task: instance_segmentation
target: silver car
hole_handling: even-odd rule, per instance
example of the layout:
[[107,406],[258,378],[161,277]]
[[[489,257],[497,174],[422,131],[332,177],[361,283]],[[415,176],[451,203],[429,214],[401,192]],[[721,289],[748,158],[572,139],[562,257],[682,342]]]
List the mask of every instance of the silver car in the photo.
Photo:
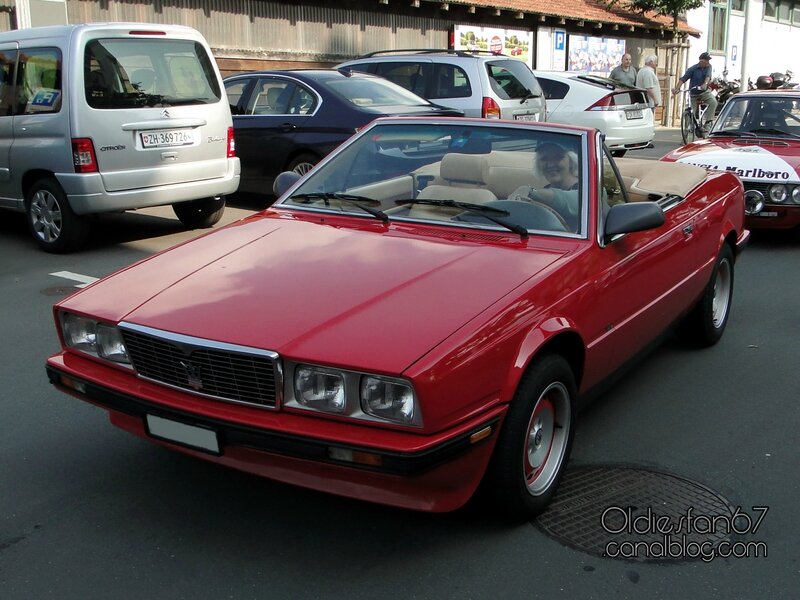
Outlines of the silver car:
[[216,64],[204,38],[190,27],[129,23],[116,23],[21,29],[0,34],[0,207],[27,212],[30,230],[42,249],[59,253],[80,247],[89,234],[89,215],[108,212],[171,204],[178,218],[189,227],[208,227],[219,221],[225,206],[224,196],[237,190],[240,164],[235,156],[231,112]]
[[526,63],[504,55],[490,52],[446,50],[391,50],[371,53],[350,61],[342,63],[337,67],[372,73],[381,76],[436,104],[461,110],[466,117],[498,118],[514,120],[545,121],[545,103],[542,90],[533,73]]
[[606,145],[611,149],[614,156],[623,156],[628,150],[646,148],[655,136],[654,117],[645,90],[625,86],[606,78],[589,74],[537,71],[536,76],[546,95],[548,118],[550,122],[578,125],[597,129],[604,133]]

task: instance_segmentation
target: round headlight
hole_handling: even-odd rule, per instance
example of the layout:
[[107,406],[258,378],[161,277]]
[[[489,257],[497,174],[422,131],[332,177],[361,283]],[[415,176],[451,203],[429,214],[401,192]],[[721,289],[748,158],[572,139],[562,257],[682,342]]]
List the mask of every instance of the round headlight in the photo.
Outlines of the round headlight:
[[781,203],[785,202],[788,197],[788,191],[786,186],[782,184],[778,184],[776,185],[772,185],[769,189],[769,197],[772,202]]
[[764,196],[759,190],[748,190],[745,194],[745,214],[751,215],[759,213],[764,207]]
[[797,203],[795,204],[800,204],[800,186],[796,186],[792,188],[791,196],[792,202]]

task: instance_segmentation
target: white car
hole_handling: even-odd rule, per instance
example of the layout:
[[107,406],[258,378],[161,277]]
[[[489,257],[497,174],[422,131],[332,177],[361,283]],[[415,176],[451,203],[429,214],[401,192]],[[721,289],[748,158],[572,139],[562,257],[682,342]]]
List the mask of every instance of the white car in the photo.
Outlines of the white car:
[[654,120],[646,92],[641,89],[628,87],[602,77],[586,74],[540,71],[533,72],[546,95],[547,121],[592,127],[605,133],[605,142],[615,156],[623,156],[627,150],[648,147],[654,136]]

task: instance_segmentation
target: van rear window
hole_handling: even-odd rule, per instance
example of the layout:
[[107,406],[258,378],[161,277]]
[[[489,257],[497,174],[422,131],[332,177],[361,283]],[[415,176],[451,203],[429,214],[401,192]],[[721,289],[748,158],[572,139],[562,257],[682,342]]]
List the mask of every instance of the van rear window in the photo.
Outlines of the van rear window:
[[142,107],[160,107],[217,103],[221,98],[221,92],[211,59],[202,44],[189,40],[120,39],[112,38],[93,40],[87,43],[84,58],[84,85],[87,104],[91,107],[99,109],[126,109]]

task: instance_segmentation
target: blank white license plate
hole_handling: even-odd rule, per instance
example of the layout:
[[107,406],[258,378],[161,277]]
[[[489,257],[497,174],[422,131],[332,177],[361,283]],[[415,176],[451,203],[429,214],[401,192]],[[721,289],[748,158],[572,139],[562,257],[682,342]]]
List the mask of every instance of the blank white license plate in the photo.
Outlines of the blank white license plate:
[[630,110],[626,111],[626,118],[630,120],[635,119],[639,119],[643,118],[643,111],[639,109],[640,110]]
[[219,455],[220,451],[217,433],[213,430],[191,425],[152,415],[146,415],[147,432],[152,437],[172,442],[195,449]]
[[753,216],[760,217],[777,217],[779,212],[775,211],[763,211]]
[[537,115],[535,114],[521,114],[517,115],[513,115],[516,120],[529,121],[537,121]]
[[194,143],[194,130],[160,130],[156,131],[140,132],[141,141],[144,148],[159,147],[165,147],[189,145]]

